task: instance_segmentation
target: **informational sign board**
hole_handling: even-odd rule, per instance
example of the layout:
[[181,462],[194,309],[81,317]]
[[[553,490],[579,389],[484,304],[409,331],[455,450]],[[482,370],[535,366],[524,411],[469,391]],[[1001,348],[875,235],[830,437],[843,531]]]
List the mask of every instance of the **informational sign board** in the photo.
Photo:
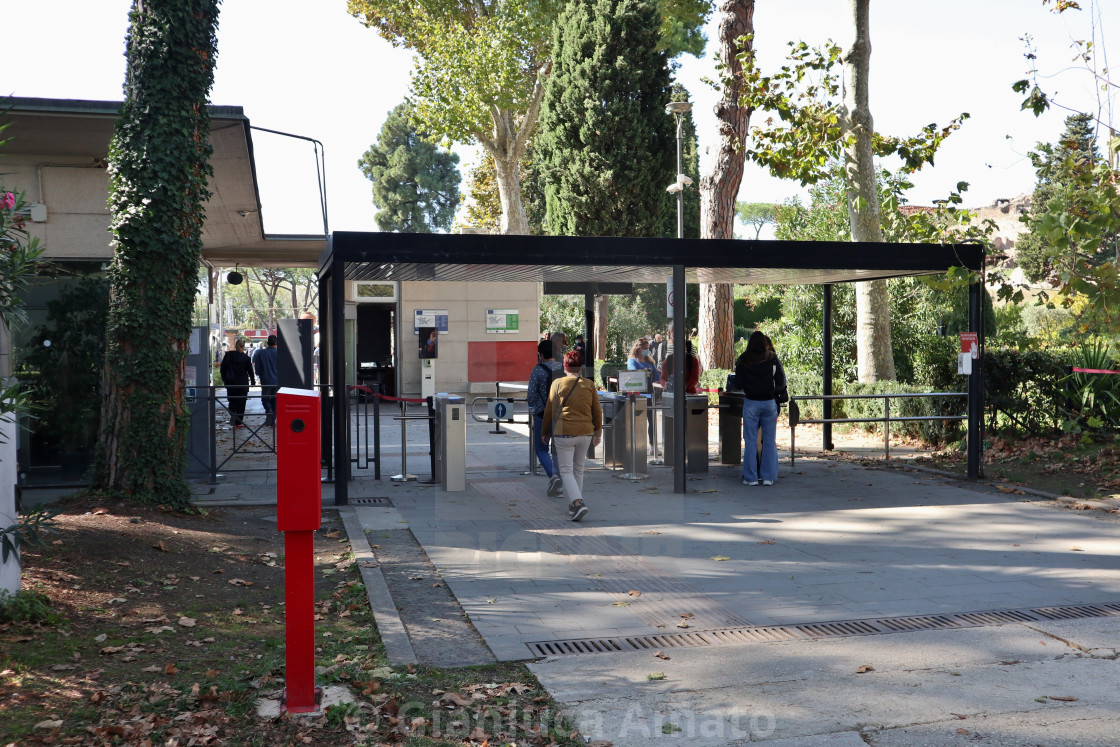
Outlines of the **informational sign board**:
[[962,332],[960,335],[961,353],[968,353],[973,360],[979,359],[978,340],[978,333],[974,332]]
[[510,333],[514,334],[519,332],[519,311],[516,309],[488,309],[486,313],[486,333]]
[[642,393],[646,393],[648,388],[647,381],[647,371],[642,370],[640,371],[620,371],[617,373],[618,389],[619,393],[631,392]]
[[416,309],[414,317],[414,334],[419,334],[421,327],[432,328],[436,328],[440,334],[447,334],[449,329],[449,314],[447,310],[426,310]]

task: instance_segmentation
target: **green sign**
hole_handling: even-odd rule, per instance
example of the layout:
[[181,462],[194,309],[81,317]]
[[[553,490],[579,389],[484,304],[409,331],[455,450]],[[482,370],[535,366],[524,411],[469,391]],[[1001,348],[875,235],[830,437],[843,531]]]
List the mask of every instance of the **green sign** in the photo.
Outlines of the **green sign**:
[[517,309],[488,309],[486,313],[486,332],[499,334],[504,333],[519,333],[519,313]]

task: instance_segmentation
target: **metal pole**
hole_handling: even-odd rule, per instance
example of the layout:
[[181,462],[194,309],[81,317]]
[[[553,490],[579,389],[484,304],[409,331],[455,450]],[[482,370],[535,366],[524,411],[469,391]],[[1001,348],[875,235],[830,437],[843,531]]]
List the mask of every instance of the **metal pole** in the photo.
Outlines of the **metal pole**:
[[[983,391],[982,367],[983,356],[981,347],[980,357],[972,362],[972,371],[968,383],[967,467],[967,476],[971,479],[978,479],[981,475],[982,447]],[[982,299],[983,285],[977,281],[969,285],[969,329],[981,339]]]
[[674,336],[673,369],[672,374],[674,378],[673,404],[674,412],[673,424],[674,440],[674,492],[681,494],[686,492],[687,469],[685,461],[686,449],[685,439],[686,429],[685,418],[687,414],[686,391],[687,334],[686,329],[686,289],[685,266],[675,264],[673,272],[674,312],[673,326]]
[[884,411],[885,415],[884,426],[884,431],[885,461],[890,459],[890,396],[884,396]]
[[[828,421],[832,418],[832,400],[826,398],[833,393],[833,349],[832,326],[833,304],[833,287],[830,283],[823,286],[823,354],[822,393],[825,397],[822,408],[823,420]],[[822,449],[828,451],[834,448],[832,437],[832,425],[829,421],[822,424]]]
[[[682,173],[682,152],[683,130],[683,114],[679,112],[676,116],[677,124],[676,140],[677,148],[677,168],[676,170],[678,175]],[[683,184],[677,192],[677,234],[678,238],[684,238],[683,203]]]

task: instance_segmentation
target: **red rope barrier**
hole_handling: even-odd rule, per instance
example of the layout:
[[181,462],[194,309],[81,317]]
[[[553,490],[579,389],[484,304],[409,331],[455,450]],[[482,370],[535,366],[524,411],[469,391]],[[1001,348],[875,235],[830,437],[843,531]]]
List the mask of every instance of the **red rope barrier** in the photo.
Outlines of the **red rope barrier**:
[[1120,371],[1116,370],[1092,369],[1087,369],[1072,367],[1071,370],[1073,372],[1088,373],[1107,374],[1120,374]]

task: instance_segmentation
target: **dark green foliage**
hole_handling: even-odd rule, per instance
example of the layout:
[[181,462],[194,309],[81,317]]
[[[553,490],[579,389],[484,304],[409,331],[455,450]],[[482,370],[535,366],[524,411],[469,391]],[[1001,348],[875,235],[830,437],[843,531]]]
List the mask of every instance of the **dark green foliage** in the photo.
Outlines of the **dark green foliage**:
[[554,65],[546,87],[535,145],[545,182],[547,232],[554,235],[613,236],[662,236],[671,204],[665,189],[675,178],[675,124],[664,108],[669,99],[669,74],[665,52],[659,50],[657,6],[645,0],[576,0],[566,7],[557,24],[553,42]]
[[109,151],[111,228],[117,250],[109,273],[111,290],[106,359],[106,380],[97,481],[102,488],[140,501],[187,507],[190,495],[185,479],[185,436],[189,420],[183,395],[183,374],[197,281],[211,153],[207,100],[216,61],[217,0],[136,0],[130,13],[130,28],[126,43],[127,69],[123,103]]
[[457,167],[459,155],[442,150],[418,132],[410,118],[411,106],[406,102],[396,106],[389,114],[383,125],[376,145],[370,147],[358,162],[359,169],[373,184],[373,202],[379,209],[375,218],[382,231],[426,233],[449,229],[460,199],[459,191],[460,175]]
[[[935,445],[958,441],[965,432],[967,405],[967,397],[902,397],[890,399],[891,434],[902,434]],[[885,414],[885,399],[877,398],[835,400],[833,406],[833,417],[858,419],[873,418],[883,418]],[[846,395],[871,395],[924,393],[930,391],[925,387],[889,381],[862,382],[846,382],[837,392]],[[920,421],[895,420],[901,417],[962,416],[962,420]],[[884,424],[880,422],[861,424],[865,430],[881,432]],[[965,388],[950,388],[943,390],[934,390],[946,393],[963,393]]]
[[661,44],[668,52],[669,58],[674,58],[683,53],[687,53],[699,57],[703,56],[707,39],[703,33],[703,29],[712,9],[711,3],[706,0],[659,0],[658,6],[661,10]]
[[1067,410],[1067,392],[1064,382],[1071,359],[1068,351],[997,349],[988,348],[985,352],[984,371],[987,429],[993,433],[1009,433],[1026,436],[1053,433],[1062,425],[1063,415]]
[[[741,327],[750,330],[758,326],[777,319],[781,316],[781,299],[776,296],[763,297],[757,296],[753,298],[735,298],[734,303],[734,323],[737,329]],[[736,340],[740,334],[736,332]]]
[[[1063,250],[1055,244],[1052,234],[1055,226],[1066,227],[1096,207],[1090,189],[1078,187],[1079,177],[1091,171],[1101,163],[1092,115],[1081,113],[1068,116],[1065,121],[1065,130],[1056,144],[1039,144],[1038,151],[1031,154],[1039,180],[1032,195],[1030,211],[1020,219],[1028,226],[1016,243],[1016,260],[1027,278],[1033,282],[1043,281],[1055,271],[1054,256]],[[1097,252],[1102,258],[1114,256],[1118,240],[1114,233],[1098,238]]]

